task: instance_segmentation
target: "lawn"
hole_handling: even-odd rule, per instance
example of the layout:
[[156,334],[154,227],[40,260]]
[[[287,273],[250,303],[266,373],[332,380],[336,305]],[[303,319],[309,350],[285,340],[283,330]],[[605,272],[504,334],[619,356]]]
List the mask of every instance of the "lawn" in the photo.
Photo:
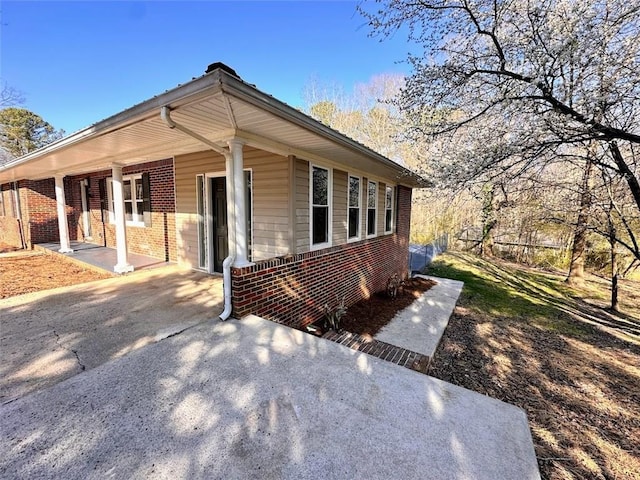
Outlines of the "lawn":
[[608,281],[590,275],[584,288],[577,290],[564,283],[562,275],[539,271],[496,260],[487,261],[468,254],[451,253],[441,256],[430,268],[428,274],[465,281],[465,287],[428,373],[436,377],[519,406],[525,410],[529,420],[542,477],[546,479],[640,479],[640,325],[640,282],[623,281],[621,285],[621,313],[614,315],[607,311]]

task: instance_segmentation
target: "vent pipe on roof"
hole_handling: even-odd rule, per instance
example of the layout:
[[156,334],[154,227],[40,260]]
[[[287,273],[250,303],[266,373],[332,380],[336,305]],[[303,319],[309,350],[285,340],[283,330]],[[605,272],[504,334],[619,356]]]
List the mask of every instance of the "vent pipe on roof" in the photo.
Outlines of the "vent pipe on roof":
[[236,72],[236,71],[227,65],[221,62],[217,62],[210,64],[207,68],[204,74],[208,74],[218,69],[222,70],[239,79],[240,79],[240,77]]

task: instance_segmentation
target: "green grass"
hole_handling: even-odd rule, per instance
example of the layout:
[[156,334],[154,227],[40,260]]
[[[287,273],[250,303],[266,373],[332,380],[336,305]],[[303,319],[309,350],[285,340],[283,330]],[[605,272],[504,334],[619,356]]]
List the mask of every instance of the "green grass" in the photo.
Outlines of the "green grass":
[[541,327],[556,332],[578,336],[587,332],[588,328],[569,320],[566,314],[567,309],[573,308],[575,303],[572,299],[578,296],[575,290],[565,284],[561,276],[515,268],[503,262],[490,262],[475,256],[456,252],[441,255],[428,269],[427,273],[431,275],[463,281],[464,286],[459,305],[493,317],[507,317],[532,322]]

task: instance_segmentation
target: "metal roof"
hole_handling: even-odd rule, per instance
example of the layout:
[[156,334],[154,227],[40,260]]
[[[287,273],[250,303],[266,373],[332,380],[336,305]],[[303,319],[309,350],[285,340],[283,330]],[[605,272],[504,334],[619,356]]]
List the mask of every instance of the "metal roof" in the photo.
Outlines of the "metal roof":
[[211,72],[130,108],[35,151],[0,166],[0,183],[22,179],[39,179],[52,177],[57,174],[74,175],[109,168],[114,164],[131,165],[208,149],[204,144],[178,131],[169,128],[160,117],[161,107],[170,107],[172,119],[222,147],[232,138],[241,138],[247,145],[283,155],[294,155],[305,160],[328,162],[344,169],[352,168],[414,187],[426,186],[428,182],[422,177],[267,94],[231,74],[227,69],[217,68]]

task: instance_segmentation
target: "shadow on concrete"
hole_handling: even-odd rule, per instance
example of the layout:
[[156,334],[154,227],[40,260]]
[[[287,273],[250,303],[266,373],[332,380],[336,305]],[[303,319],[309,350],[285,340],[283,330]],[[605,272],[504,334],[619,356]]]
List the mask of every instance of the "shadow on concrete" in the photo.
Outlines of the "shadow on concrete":
[[222,278],[173,266],[137,272],[124,276],[51,290],[27,294],[0,300],[0,349],[3,353],[0,368],[0,402],[5,403],[68,378],[199,323],[215,317],[222,311]]
[[60,384],[0,408],[3,419],[0,432],[5,440],[0,447],[0,476],[81,479],[112,477],[125,478],[277,478],[281,479],[330,478],[463,478],[486,479],[504,478],[539,479],[526,419],[519,409],[272,322],[253,317],[241,321],[209,322],[72,378]]

